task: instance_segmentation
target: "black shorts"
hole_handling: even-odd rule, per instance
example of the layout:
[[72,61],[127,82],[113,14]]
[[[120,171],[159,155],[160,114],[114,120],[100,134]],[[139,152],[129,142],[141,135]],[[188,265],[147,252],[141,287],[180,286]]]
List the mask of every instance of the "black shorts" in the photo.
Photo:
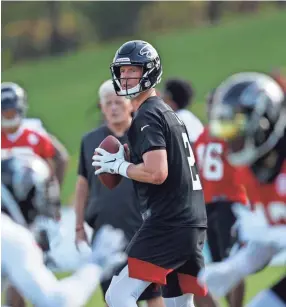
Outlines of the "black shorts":
[[285,304],[286,306],[286,276],[285,276],[275,284],[271,289]]
[[202,296],[205,296],[207,292],[205,287],[200,286],[197,280],[197,276],[201,268],[204,268],[204,260],[202,252],[206,235],[206,228],[179,227],[161,226],[154,227],[145,222],[130,243],[127,249],[128,257],[128,268],[130,277],[139,279],[162,285],[163,297],[173,297],[180,296],[185,293],[191,293]]
[[231,209],[233,202],[227,201],[222,201],[218,202],[210,203],[206,205],[208,221],[207,238],[210,251],[212,257],[212,261],[219,262],[228,257],[231,249],[236,241],[235,237],[231,233],[231,229],[234,224],[236,219]]

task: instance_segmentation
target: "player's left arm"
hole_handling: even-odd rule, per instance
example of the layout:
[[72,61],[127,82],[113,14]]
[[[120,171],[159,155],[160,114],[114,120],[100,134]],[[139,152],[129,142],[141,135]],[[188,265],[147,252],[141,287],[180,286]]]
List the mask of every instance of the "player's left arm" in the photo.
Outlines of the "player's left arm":
[[65,176],[69,161],[69,154],[67,150],[63,144],[53,135],[49,134],[49,136],[55,151],[55,154],[52,160],[55,166],[55,174],[61,187],[62,184]]
[[[56,154],[56,151],[54,146],[49,136],[40,135],[40,141],[39,145],[40,147],[39,153],[42,158],[47,162],[50,167],[55,184],[59,184],[59,181],[57,177],[57,166],[54,161],[54,158]],[[57,209],[58,209],[56,213],[56,219],[59,220],[61,216],[60,209],[60,202],[57,204],[59,205]]]
[[168,170],[167,153],[165,149],[157,149],[159,150],[154,150],[147,152],[143,154],[143,160],[144,162],[137,165],[133,164],[130,164],[127,170],[127,176],[131,179],[141,182],[149,183],[154,184],[162,184],[166,179],[168,175]]
[[117,154],[111,154],[100,148],[96,148],[95,151],[100,154],[92,156],[94,161],[92,165],[96,167],[101,167],[95,173],[96,175],[105,172],[116,173],[128,178],[141,182],[153,184],[162,184],[166,179],[168,175],[168,163],[166,147],[165,132],[163,120],[159,114],[154,114],[150,112],[146,112],[142,117],[136,119],[136,141],[132,149],[134,151],[142,158],[143,162],[135,165],[126,161],[124,155],[124,149],[122,144]]
[[137,123],[138,127],[137,126],[136,145],[135,143],[136,150],[142,157],[143,163],[137,164],[131,164],[127,167],[126,172],[127,177],[140,182],[155,184],[162,184],[166,179],[168,175],[168,160],[166,148],[165,131],[163,119],[159,114],[155,114],[150,112],[146,112],[143,117],[138,119]]

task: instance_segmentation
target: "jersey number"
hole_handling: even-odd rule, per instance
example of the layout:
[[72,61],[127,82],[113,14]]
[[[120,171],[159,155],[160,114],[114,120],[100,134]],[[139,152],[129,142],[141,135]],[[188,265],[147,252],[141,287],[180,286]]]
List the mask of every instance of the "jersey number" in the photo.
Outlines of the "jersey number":
[[188,162],[190,169],[192,181],[193,190],[201,190],[202,188],[199,176],[196,171],[195,164],[195,158],[191,147],[189,141],[188,136],[186,133],[182,133],[182,136],[185,148],[188,150],[188,157],[187,155]]
[[221,155],[223,151],[223,147],[221,143],[209,143],[208,145],[200,144],[197,148],[196,152],[199,160],[199,164],[202,175],[204,178],[210,181],[218,181],[222,179],[223,177],[224,171],[224,167],[223,162],[221,159]]

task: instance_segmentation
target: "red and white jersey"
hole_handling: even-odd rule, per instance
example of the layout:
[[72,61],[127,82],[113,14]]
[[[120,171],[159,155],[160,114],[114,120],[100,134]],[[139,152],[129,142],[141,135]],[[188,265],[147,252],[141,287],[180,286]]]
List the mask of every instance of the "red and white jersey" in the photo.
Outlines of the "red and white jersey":
[[285,161],[279,175],[275,178],[273,182],[269,183],[260,183],[250,169],[246,167],[239,170],[239,177],[243,182],[245,186],[249,201],[251,205],[254,210],[262,210],[271,225],[277,225],[286,224],[286,161]]
[[38,132],[21,126],[18,131],[12,134],[8,134],[2,131],[1,134],[1,155],[2,159],[10,155],[18,155],[31,154],[31,153],[39,155],[41,158],[46,159],[53,158],[55,154],[55,149],[52,143],[48,137]]
[[196,155],[199,167],[200,175],[202,182],[205,200],[206,204],[221,200],[225,200],[234,202],[238,202],[246,205],[248,202],[244,186],[237,180],[237,169],[229,164],[225,156],[226,148],[226,144],[222,141],[211,136],[207,127],[205,127],[203,132],[194,144],[195,154]]

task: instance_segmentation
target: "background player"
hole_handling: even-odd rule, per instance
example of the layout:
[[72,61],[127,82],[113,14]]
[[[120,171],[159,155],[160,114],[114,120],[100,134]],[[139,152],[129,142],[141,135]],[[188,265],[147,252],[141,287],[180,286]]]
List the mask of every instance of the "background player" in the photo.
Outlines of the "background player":
[[186,128],[183,123],[162,99],[156,96],[155,87],[160,81],[162,73],[161,61],[157,52],[150,44],[143,41],[131,41],[122,45],[118,50],[111,65],[112,78],[117,95],[124,96],[131,98],[135,111],[134,119],[128,132],[128,137],[130,144],[131,163],[125,161],[123,144],[115,155],[97,147],[96,152],[100,154],[93,157],[95,167],[99,167],[95,174],[106,173],[117,173],[133,180],[144,222],[142,226],[132,240],[128,248],[128,265],[120,272],[119,276],[114,276],[106,295],[106,299],[110,307],[127,307],[136,306],[137,297],[153,282],[165,285],[163,293],[166,306],[193,306],[193,294],[204,296],[206,292],[205,288],[198,285],[196,277],[199,270],[204,264],[202,252],[205,238],[206,216],[202,189]]
[[[226,156],[227,147],[224,141],[215,137],[211,136],[208,125],[206,126],[194,145],[196,156],[198,161],[206,205],[208,220],[208,227],[207,232],[208,244],[213,262],[218,262],[229,256],[230,251],[234,244],[235,240],[231,230],[236,220],[232,208],[233,203],[247,204],[247,198],[244,186],[237,180],[237,169],[228,162]],[[244,294],[244,283],[242,282],[226,296],[229,306],[242,306]],[[213,90],[207,98],[208,119],[212,105],[214,92]]]
[[110,273],[114,267],[125,260],[125,255],[121,252],[124,242],[124,236],[121,230],[116,230],[107,225],[99,233],[94,243],[93,250],[86,259],[87,263],[81,266],[73,276],[59,280],[44,266],[43,254],[33,236],[27,227],[27,212],[30,219],[39,216],[52,217],[55,213],[56,206],[59,201],[59,189],[55,188],[50,169],[46,163],[37,156],[13,157],[1,161],[1,245],[1,276],[7,278],[23,296],[38,306],[76,306],[83,306],[95,289],[101,278]]
[[[50,138],[47,134],[43,134],[41,130],[34,126],[28,129],[23,122],[28,107],[27,104],[26,94],[23,88],[14,83],[7,82],[1,84],[1,159],[6,158],[12,155],[28,155],[35,154],[44,159],[50,166],[54,174],[56,171],[56,166],[54,163],[56,155],[56,150]],[[24,300],[11,288],[7,288],[7,293],[6,297],[8,305],[20,307],[21,306],[26,306]],[[58,208],[57,218],[60,219],[60,208]]]
[[[67,150],[54,135],[49,134],[43,126],[42,121],[36,118],[26,118],[26,112],[28,108],[27,94],[24,89],[15,83],[9,82],[5,82],[1,84],[1,104],[2,120],[1,125],[2,131],[6,137],[2,136],[2,143],[4,140],[5,146],[3,149],[17,148],[13,150],[23,151],[25,147],[45,147],[42,153],[38,150],[37,154],[46,159],[51,159],[55,169],[55,174],[61,187],[63,182],[68,163],[69,157]],[[53,154],[50,154],[51,149],[47,150],[46,145],[43,144],[42,137],[49,140],[52,143],[54,150]],[[2,156],[5,155],[5,150],[2,150]],[[29,135],[25,131],[29,131]],[[21,135],[25,133],[25,137]],[[38,136],[40,133],[41,137]]]
[[[249,165],[240,171],[240,175],[246,188],[249,201],[257,213],[254,218],[242,219],[244,238],[248,239],[248,244],[240,250],[237,254],[218,264],[213,264],[200,272],[201,281],[206,281],[212,294],[224,295],[244,277],[261,269],[286,245],[281,238],[285,232],[286,216],[286,187],[285,182],[286,174],[285,155],[286,135],[285,131],[286,123],[286,106],[285,93],[278,83],[269,76],[259,73],[240,73],[230,77],[220,85],[215,94],[210,126],[212,134],[227,141],[228,149],[227,159],[234,165]],[[285,276],[271,289],[263,292],[251,302],[250,306],[286,306],[285,288],[286,282]],[[267,225],[257,221],[260,212],[263,212],[268,221]],[[244,218],[245,214],[237,212]],[[244,231],[247,226],[249,231]]]
[[194,98],[194,89],[188,81],[180,79],[168,79],[165,83],[162,93],[162,97],[165,102],[175,111],[178,116],[184,123],[187,129],[190,142],[194,143],[203,130],[203,126],[200,120],[189,110],[187,108],[191,106]]

